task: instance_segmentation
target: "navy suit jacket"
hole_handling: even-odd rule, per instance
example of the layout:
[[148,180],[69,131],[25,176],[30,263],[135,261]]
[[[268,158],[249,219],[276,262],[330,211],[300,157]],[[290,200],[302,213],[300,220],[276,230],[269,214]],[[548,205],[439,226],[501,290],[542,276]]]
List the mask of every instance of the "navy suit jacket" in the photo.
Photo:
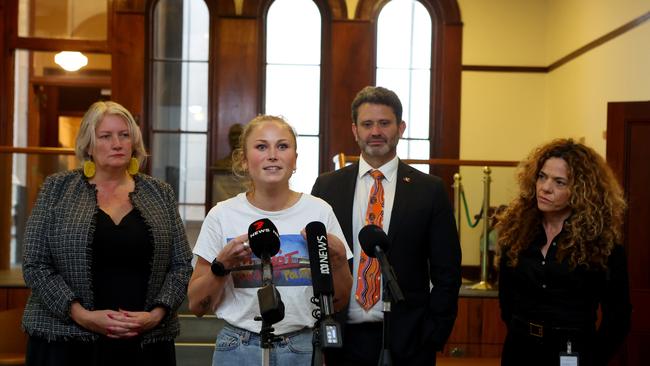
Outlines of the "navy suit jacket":
[[[441,350],[450,334],[456,317],[458,294],[461,281],[460,269],[461,253],[453,212],[442,180],[435,176],[425,174],[400,161],[398,166],[395,196],[388,231],[391,246],[387,254],[405,298],[403,303],[393,304],[391,316],[391,350],[405,358],[421,347],[429,347],[433,350]],[[353,203],[359,165],[355,164],[321,175],[314,184],[312,194],[327,201],[333,208],[349,246],[353,251],[353,238],[352,225]]]

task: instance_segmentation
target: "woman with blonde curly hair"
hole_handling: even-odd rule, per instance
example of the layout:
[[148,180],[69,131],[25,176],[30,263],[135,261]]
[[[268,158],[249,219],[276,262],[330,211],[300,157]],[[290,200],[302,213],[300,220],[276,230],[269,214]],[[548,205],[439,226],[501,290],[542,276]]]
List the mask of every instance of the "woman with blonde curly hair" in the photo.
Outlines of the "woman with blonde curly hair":
[[[569,139],[557,139],[534,150],[520,166],[518,177],[520,192],[501,216],[498,224],[501,253],[499,295],[502,319],[509,327],[502,354],[502,365],[559,365],[562,356],[573,362],[578,357],[580,366],[606,364],[613,355],[629,330],[631,310],[627,269],[624,249],[621,244],[625,204],[622,190],[608,165],[593,149]],[[600,325],[596,328],[597,312],[599,305],[603,313]]]

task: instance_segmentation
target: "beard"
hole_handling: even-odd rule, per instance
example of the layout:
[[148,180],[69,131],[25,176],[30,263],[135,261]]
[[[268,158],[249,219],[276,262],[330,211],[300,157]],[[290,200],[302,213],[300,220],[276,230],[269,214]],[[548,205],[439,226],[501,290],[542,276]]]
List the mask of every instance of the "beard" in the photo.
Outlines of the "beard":
[[384,157],[396,151],[396,147],[399,140],[398,138],[394,140],[387,139],[385,144],[377,146],[373,146],[362,140],[358,140],[358,144],[362,152],[371,157]]

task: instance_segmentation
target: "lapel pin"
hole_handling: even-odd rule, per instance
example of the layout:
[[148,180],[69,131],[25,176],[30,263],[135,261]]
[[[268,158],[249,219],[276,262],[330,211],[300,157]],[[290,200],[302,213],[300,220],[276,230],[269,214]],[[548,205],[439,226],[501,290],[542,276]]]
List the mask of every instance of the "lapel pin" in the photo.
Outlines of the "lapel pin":
[[411,179],[410,177],[403,177],[403,181],[407,183],[410,183]]

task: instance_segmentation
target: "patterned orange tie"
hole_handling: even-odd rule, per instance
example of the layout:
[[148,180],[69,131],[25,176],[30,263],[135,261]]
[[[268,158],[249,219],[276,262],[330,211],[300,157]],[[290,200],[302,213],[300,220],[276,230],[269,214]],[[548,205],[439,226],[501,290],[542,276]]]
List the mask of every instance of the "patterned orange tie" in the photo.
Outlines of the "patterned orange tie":
[[[362,308],[367,311],[379,301],[380,295],[381,280],[379,263],[377,259],[369,257],[361,250],[357,281],[357,287],[355,293],[355,298]],[[378,170],[374,170],[370,172],[375,181],[370,193],[365,223],[372,224],[382,227],[384,210],[384,190],[382,184],[383,174]]]

